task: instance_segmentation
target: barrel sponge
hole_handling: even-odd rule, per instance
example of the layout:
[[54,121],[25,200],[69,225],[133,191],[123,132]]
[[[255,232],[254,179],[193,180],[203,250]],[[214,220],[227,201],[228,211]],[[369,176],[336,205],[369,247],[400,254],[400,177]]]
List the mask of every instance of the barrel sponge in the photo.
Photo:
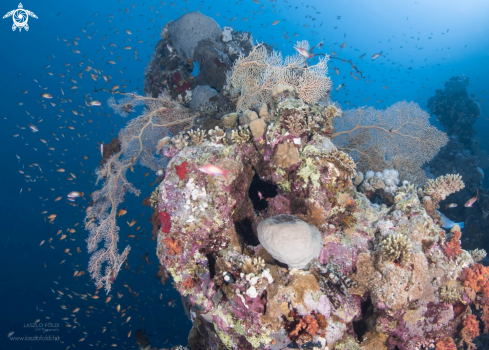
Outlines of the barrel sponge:
[[314,258],[318,258],[322,245],[322,239],[319,230],[314,226],[307,223],[292,215],[281,214],[264,220],[259,223],[257,228],[258,238],[262,246],[278,261],[288,265],[290,268],[303,269],[307,268],[310,263]]

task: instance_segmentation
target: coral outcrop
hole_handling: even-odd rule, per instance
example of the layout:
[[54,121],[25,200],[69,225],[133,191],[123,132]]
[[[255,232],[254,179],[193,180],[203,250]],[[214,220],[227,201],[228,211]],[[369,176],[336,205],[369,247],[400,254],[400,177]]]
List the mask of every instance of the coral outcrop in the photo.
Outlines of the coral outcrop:
[[[400,102],[383,111],[364,109],[347,112],[343,123],[341,108],[327,100],[331,86],[327,75],[326,58],[309,67],[301,57],[284,58],[260,44],[254,47],[250,35],[216,27],[198,13],[193,14],[214,28],[198,42],[184,40],[180,32],[173,33],[176,24],[164,26],[161,39],[146,72],[145,99],[132,94],[128,103],[116,104],[125,114],[138,101],[157,106],[128,125],[122,135],[121,149],[98,176],[107,180],[103,191],[96,193],[94,207],[88,211],[87,223],[95,243],[100,226],[92,225],[93,212],[108,216],[109,204],[120,204],[127,187],[119,188],[112,203],[108,186],[119,178],[137,161],[159,172],[163,161],[170,160],[148,202],[155,210],[152,220],[157,237],[157,255],[161,265],[158,275],[163,280],[171,277],[193,324],[188,343],[190,350],[258,349],[399,350],[474,348],[474,338],[480,334],[478,316],[486,333],[489,328],[489,269],[475,261],[483,258],[485,252],[463,250],[460,227],[454,224],[450,234],[440,227],[441,221],[436,210],[439,202],[463,185],[456,175],[429,182],[424,190],[416,186],[425,180],[421,165],[431,159],[448,138],[428,123],[428,116],[414,103]],[[127,253],[115,259],[104,280],[110,287]],[[256,81],[246,67],[258,64],[262,73]],[[118,229],[110,231],[109,243],[116,247]],[[199,75],[193,77],[194,59],[200,64]],[[115,177],[109,164],[119,165]],[[202,95],[191,105],[194,92]],[[308,42],[300,42],[297,47],[308,48]],[[192,113],[181,105],[194,106]],[[357,172],[356,159],[363,173]]]
[[[252,137],[247,124],[259,119],[256,114],[246,112],[242,118],[243,124],[234,128],[230,139],[213,140],[209,137],[181,148],[173,141],[164,143],[161,153],[173,155],[164,180],[160,185],[158,210],[165,221],[158,238],[158,254],[161,264],[173,278],[177,289],[183,297],[191,318],[205,342],[200,345],[207,349],[284,349],[291,347],[326,349],[370,349],[374,346],[385,349],[413,350],[436,346],[450,348],[454,337],[459,343],[473,333],[458,333],[470,313],[469,304],[485,291],[476,280],[482,272],[473,269],[475,265],[471,254],[461,248],[456,231],[450,239],[438,223],[438,218],[421,206],[426,193],[405,181],[400,185],[394,170],[367,177],[371,187],[373,178],[384,181],[383,189],[391,194],[373,203],[351,182],[356,175],[354,160],[334,146],[329,137],[331,122],[330,105],[309,105],[289,93],[270,101],[266,131],[261,138]],[[277,195],[267,199],[266,210],[256,211],[248,193],[254,176],[277,187]],[[212,164],[229,172],[226,178],[218,173],[212,176],[198,170],[203,164]],[[276,227],[271,239],[263,239],[263,226]],[[185,161],[186,177],[180,176],[177,170]],[[292,150],[293,158],[277,158],[277,154],[289,154]],[[287,224],[287,228],[280,231],[279,224]],[[306,232],[307,240],[300,238]]]

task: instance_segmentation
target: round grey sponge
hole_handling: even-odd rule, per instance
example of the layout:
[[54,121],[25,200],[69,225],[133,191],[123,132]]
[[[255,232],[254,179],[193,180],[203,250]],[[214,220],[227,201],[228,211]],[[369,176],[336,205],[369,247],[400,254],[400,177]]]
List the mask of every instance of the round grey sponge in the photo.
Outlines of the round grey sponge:
[[219,40],[221,36],[222,30],[215,20],[210,17],[206,16],[199,12],[190,12],[185,14],[170,24],[168,29],[171,41],[181,58],[186,59],[193,57],[195,48],[200,41],[206,39],[212,39]]
[[319,230],[313,225],[307,223],[292,215],[281,214],[264,220],[259,223],[257,228],[258,234],[258,238],[262,246],[277,260],[288,265],[291,268],[302,269],[307,268],[309,264],[314,258],[318,258],[322,245],[322,239]]

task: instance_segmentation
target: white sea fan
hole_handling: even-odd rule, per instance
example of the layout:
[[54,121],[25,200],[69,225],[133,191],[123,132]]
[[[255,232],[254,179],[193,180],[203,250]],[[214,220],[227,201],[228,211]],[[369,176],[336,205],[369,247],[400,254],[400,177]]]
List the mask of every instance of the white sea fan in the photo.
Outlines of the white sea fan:
[[[255,46],[248,56],[240,56],[235,62],[227,77],[227,85],[231,87],[231,94],[237,97],[237,110],[240,111],[251,108],[256,105],[261,105],[270,101],[273,87],[280,84],[287,85],[294,87],[299,97],[306,103],[313,104],[317,102],[331,91],[331,81],[327,74],[328,70],[327,63],[329,56],[319,58],[319,62],[312,66],[307,66],[305,57],[297,53],[284,59],[281,53],[274,51],[269,54],[264,45],[260,44]],[[297,47],[309,49],[307,41],[297,42]]]

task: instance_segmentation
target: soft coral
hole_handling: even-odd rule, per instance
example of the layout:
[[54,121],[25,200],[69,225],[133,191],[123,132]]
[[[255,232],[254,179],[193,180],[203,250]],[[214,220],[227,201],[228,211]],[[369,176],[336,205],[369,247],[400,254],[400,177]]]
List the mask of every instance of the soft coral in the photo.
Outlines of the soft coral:
[[185,161],[179,165],[175,165],[176,172],[180,179],[185,179],[187,171],[187,167],[188,163]]
[[475,303],[477,309],[482,309],[482,315],[481,319],[484,324],[484,332],[485,334],[489,333],[489,268],[477,263],[472,266],[472,267],[464,269],[461,276],[466,291],[468,295]]
[[445,338],[444,338],[436,342],[436,349],[434,350],[457,350],[457,348],[453,338],[449,337]]
[[460,242],[461,233],[460,230],[457,230],[452,233],[452,237],[450,241],[446,243],[443,247],[443,249],[445,253],[448,257],[452,259],[462,253]]
[[476,345],[471,341],[480,334],[479,323],[475,315],[468,315],[463,322],[463,327],[459,334],[461,338],[460,347],[464,342],[467,346],[467,350],[476,350]]
[[472,267],[466,268],[463,270],[461,278],[462,278],[465,289],[471,299],[475,300],[477,294],[480,293],[484,299],[489,299],[489,268],[477,263],[475,263]]

